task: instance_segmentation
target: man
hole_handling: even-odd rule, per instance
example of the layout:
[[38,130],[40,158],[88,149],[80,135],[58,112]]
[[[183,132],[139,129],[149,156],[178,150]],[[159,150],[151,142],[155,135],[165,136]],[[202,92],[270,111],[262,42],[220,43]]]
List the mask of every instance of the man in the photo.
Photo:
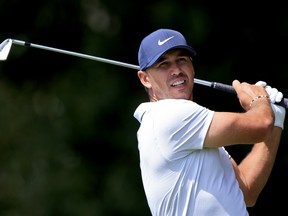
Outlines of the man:
[[[133,115],[141,124],[137,133],[141,172],[143,184],[149,207],[153,216],[203,216],[248,215],[247,207],[253,206],[266,183],[273,167],[283,128],[286,111],[284,107],[274,104],[283,98],[283,94],[276,89],[269,86],[261,80],[254,85],[234,80],[232,84],[237,94],[240,104],[244,109],[243,113],[223,112],[217,112],[204,107],[193,101],[194,71],[192,60],[196,54],[193,48],[188,45],[183,35],[176,31],[168,29],[159,29],[143,39],[140,46],[138,56],[140,68],[138,75],[150,98],[150,102],[141,103]],[[224,147],[238,144],[253,144],[251,151],[238,165],[231,157]]]

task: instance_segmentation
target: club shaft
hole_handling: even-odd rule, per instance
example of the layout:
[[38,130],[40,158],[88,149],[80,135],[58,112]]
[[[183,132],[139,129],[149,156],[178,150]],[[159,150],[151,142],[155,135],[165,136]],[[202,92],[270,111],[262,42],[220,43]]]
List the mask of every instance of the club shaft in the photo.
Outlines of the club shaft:
[[[60,53],[74,56],[88,59],[106,63],[110,64],[124,67],[132,69],[139,70],[139,66],[118,61],[108,59],[79,53],[65,50],[36,44],[23,41],[14,39],[12,39],[12,43],[15,44],[19,45],[32,47],[36,48]],[[236,94],[236,92],[234,88],[230,85],[225,84],[216,82],[211,82],[199,79],[194,78],[194,83],[210,87],[215,89],[224,91],[230,93]],[[288,108],[288,100],[287,98],[283,98],[281,102],[277,103],[280,105],[286,108]]]
[[111,64],[128,68],[135,69],[139,69],[139,67],[135,65],[130,64],[112,60],[104,58],[92,56],[93,55],[88,55],[79,53],[56,48],[40,45],[23,41],[12,39],[12,43],[15,44],[19,45],[32,47],[36,48],[50,51],[59,53],[66,54],[74,56],[88,59],[97,61]]

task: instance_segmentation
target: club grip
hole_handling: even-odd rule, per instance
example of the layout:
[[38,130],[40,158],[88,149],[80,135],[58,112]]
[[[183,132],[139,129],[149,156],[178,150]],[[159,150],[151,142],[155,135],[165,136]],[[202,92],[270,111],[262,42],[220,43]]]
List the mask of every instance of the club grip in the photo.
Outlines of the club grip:
[[[236,92],[234,88],[230,85],[225,84],[221,83],[213,82],[211,83],[211,87],[215,89],[224,91],[230,93],[236,94]],[[281,106],[282,106],[287,109],[288,107],[288,99],[286,98],[282,98],[282,100],[278,103],[274,103]]]
[[236,92],[234,88],[233,87],[233,86],[225,84],[214,82],[212,82],[212,86],[210,87],[217,89],[217,90],[221,90],[226,92],[236,94]]

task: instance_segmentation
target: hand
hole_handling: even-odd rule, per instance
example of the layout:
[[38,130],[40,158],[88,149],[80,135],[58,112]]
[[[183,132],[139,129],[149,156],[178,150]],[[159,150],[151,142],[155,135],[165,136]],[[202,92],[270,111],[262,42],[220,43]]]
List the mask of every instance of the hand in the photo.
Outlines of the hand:
[[269,98],[271,102],[271,103],[280,102],[282,100],[283,96],[282,92],[279,91],[275,88],[270,87],[272,86],[267,85],[267,83],[263,81],[259,81],[254,85],[262,86],[264,87],[269,96]]
[[[262,86],[258,86],[245,82],[241,82],[241,84],[238,80],[234,80],[232,83],[232,85],[236,92],[241,106],[247,111],[251,109],[252,105],[256,100],[261,99],[261,101],[267,105],[271,104],[270,103],[269,97],[266,91]],[[262,100],[262,98],[264,99],[266,100]]]
[[277,126],[283,129],[284,129],[284,122],[286,111],[286,110],[283,106],[277,105],[276,106],[275,102],[277,103],[281,101],[283,97],[283,96],[282,92],[280,92],[275,88],[270,87],[272,86],[267,85],[267,83],[263,81],[259,81],[254,85],[263,86],[267,93],[268,93],[272,108],[273,111],[275,116],[274,126]]

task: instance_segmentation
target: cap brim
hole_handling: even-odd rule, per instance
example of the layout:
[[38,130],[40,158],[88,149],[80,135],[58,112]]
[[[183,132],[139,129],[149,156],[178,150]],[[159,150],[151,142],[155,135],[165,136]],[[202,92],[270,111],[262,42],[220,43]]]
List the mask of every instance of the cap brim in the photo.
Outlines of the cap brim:
[[188,52],[191,56],[192,57],[196,55],[196,54],[195,50],[191,47],[186,45],[180,45],[178,46],[172,47],[162,52],[155,56],[143,70],[145,70],[149,68],[155,64],[157,63],[161,56],[168,52],[169,51],[176,49],[183,49],[188,51]]

